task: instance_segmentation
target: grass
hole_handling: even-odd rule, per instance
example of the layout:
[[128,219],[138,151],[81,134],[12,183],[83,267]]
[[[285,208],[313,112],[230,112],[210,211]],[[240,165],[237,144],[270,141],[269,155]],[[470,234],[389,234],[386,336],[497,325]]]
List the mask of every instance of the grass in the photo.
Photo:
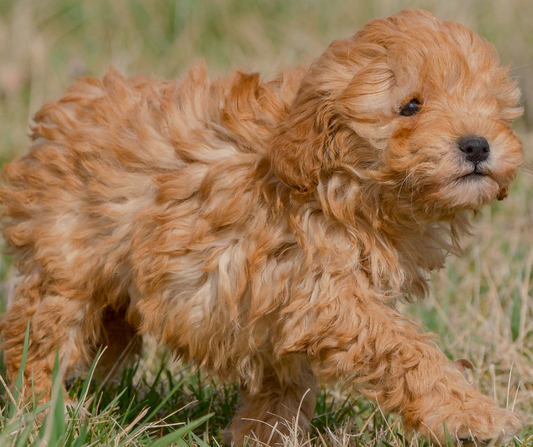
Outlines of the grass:
[[[524,139],[528,161],[506,200],[484,209],[476,224],[476,235],[466,242],[465,257],[450,260],[446,269],[434,275],[431,295],[421,303],[405,306],[404,312],[438,335],[438,343],[450,358],[469,358],[475,366],[469,379],[482,391],[494,397],[500,404],[521,411],[529,427],[533,424],[533,274],[533,137],[529,134],[533,124],[533,29],[531,0],[410,1],[282,0],[175,0],[144,1],[140,0],[12,0],[0,2],[0,163],[22,154],[27,146],[27,126],[32,114],[47,100],[58,96],[77,75],[87,73],[102,76],[111,64],[124,74],[151,73],[160,78],[183,75],[192,62],[202,57],[215,77],[237,68],[251,68],[271,77],[281,66],[305,62],[321,53],[330,40],[352,34],[370,18],[390,14],[404,7],[425,7],[443,18],[460,21],[495,43],[503,62],[513,66],[512,74],[520,79],[526,112],[516,127]],[[46,419],[42,421],[43,409],[31,402],[24,402],[0,384],[0,446],[107,446],[222,445],[224,432],[237,405],[237,385],[216,382],[187,366],[171,360],[167,354],[152,347],[136,365],[125,370],[116,380],[106,383],[88,378],[70,382],[69,395],[83,407],[72,406],[67,416],[62,410],[62,393],[57,393]],[[311,442],[299,441],[298,446],[428,446],[424,440],[405,438],[400,420],[383,414],[371,402],[338,389],[324,389],[319,397]],[[0,273],[4,298],[14,273],[8,257],[0,258]],[[533,445],[533,429],[527,427],[512,446]],[[5,380],[4,371],[0,365],[0,379]],[[295,445],[291,437],[286,444]]]
[[[0,417],[0,446],[61,446],[70,447],[93,446],[148,446],[152,447],[197,445],[201,447],[222,445],[224,431],[236,406],[237,388],[233,385],[221,385],[205,378],[187,368],[179,367],[178,371],[163,362],[157,362],[157,370],[150,369],[145,358],[133,368],[125,370],[118,380],[103,387],[90,379],[90,375],[85,379],[78,379],[71,384],[69,394],[79,404],[68,408],[68,414],[64,413],[61,393],[56,393],[51,403],[39,407],[32,403],[25,402],[7,393],[7,400]],[[295,441],[287,437],[287,446],[315,445],[320,446],[398,446],[416,445],[420,447],[429,446],[424,440],[410,442],[404,436],[400,421],[391,416],[385,416],[378,407],[363,399],[353,400],[341,393],[323,390],[318,400],[312,441]],[[46,418],[41,421],[46,410]]]

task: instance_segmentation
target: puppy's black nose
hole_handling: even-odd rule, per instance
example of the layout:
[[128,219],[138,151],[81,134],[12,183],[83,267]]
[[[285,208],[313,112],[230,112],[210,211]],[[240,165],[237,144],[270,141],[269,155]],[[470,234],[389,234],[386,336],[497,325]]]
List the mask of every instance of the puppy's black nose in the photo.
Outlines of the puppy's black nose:
[[469,136],[460,139],[458,143],[459,148],[464,154],[466,160],[476,164],[486,160],[489,156],[490,152],[490,146],[488,142],[485,138]]

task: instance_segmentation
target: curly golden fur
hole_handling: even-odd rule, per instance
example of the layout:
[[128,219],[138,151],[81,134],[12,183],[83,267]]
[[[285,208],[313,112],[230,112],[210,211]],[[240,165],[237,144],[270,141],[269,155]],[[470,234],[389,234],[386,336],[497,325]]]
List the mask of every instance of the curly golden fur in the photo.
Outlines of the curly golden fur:
[[406,427],[442,442],[445,427],[457,438],[507,442],[521,429],[520,419],[476,391],[426,334],[394,309],[395,301],[425,296],[428,272],[443,267],[447,253],[460,253],[459,237],[469,230],[467,215],[495,199],[502,199],[522,160],[522,146],[511,125],[520,114],[518,88],[500,63],[494,47],[460,24],[440,21],[426,11],[407,10],[385,19],[373,20],[352,38],[335,41],[311,66],[286,69],[273,81],[263,82],[257,74],[237,72],[224,79],[209,80],[204,67],[195,67],[184,79],[160,82],[143,76],[127,80],[111,70],[102,81],[89,77],[79,80],[58,100],[49,102],[35,116],[30,153],[4,167],[1,191],[5,241],[13,251],[22,281],[1,326],[5,356],[11,378],[20,366],[25,328],[31,323],[26,377],[33,379],[36,394],[49,389],[57,347],[69,372],[89,366],[99,345],[110,346],[101,366],[110,368],[137,334],[149,334],[181,357],[224,379],[240,381],[243,402],[230,430],[233,442],[240,446],[248,435],[272,444],[280,440],[271,427],[284,419],[293,420],[301,405],[298,423],[304,431],[310,428],[318,382],[345,381],[379,403],[383,410],[403,416]]

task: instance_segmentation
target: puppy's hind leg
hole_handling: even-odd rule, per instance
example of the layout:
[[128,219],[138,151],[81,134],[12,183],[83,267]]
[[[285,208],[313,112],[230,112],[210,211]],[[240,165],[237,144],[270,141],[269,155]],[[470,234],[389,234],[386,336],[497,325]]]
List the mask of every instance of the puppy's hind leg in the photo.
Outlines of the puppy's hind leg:
[[90,357],[90,350],[85,342],[84,329],[92,324],[87,315],[87,302],[75,291],[61,290],[56,283],[53,288],[44,286],[40,278],[36,275],[26,277],[16,291],[16,297],[11,307],[2,317],[0,328],[2,339],[1,349],[3,350],[9,380],[14,384],[20,368],[23,356],[25,334],[29,323],[29,340],[25,366],[23,392],[26,397],[33,395],[41,402],[48,400],[50,396],[55,359],[58,354],[64,377],[71,374],[77,365],[86,364]]
[[40,404],[50,398],[55,359],[58,354],[63,378],[66,379],[78,373],[88,371],[100,346],[106,348],[99,360],[96,371],[99,379],[105,379],[117,373],[121,367],[140,351],[142,344],[135,325],[126,318],[130,298],[126,295],[115,302],[116,306],[112,307],[101,293],[94,296],[87,291],[62,289],[58,281],[54,285],[53,292],[37,277],[26,277],[17,290],[15,299],[10,309],[3,315],[0,330],[4,355],[9,380],[14,384],[22,362],[25,333],[29,323],[29,340],[25,366],[23,391],[26,398],[34,394]]
[[[315,408],[317,385],[317,381],[311,369],[307,363],[297,361],[283,367],[270,368],[265,371],[260,389],[254,393],[245,387],[241,387],[242,396],[241,407],[232,422],[231,430],[232,446],[242,446],[248,440],[248,445],[268,446],[281,445],[282,441],[282,435],[298,436],[309,432]],[[294,428],[297,432],[288,429],[291,424],[298,424]]]

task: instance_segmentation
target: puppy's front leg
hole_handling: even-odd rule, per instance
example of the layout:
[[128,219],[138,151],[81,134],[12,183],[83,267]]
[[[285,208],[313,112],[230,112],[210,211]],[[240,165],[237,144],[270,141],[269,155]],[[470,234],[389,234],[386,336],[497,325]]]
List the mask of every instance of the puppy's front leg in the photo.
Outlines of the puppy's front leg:
[[315,374],[322,380],[333,382],[341,378],[354,385],[367,396],[377,401],[384,411],[400,414],[404,418],[405,426],[411,430],[416,430],[428,437],[441,442],[445,440],[444,423],[449,431],[457,440],[472,439],[483,441],[494,440],[498,443],[508,442],[521,428],[521,422],[512,412],[500,408],[487,397],[482,395],[469,384],[453,363],[449,361],[428,336],[417,331],[412,323],[392,309],[372,299],[346,299],[333,299],[324,305],[314,306],[303,313],[294,313],[287,321],[283,352],[306,351],[310,358]]
[[274,446],[283,444],[283,435],[288,438],[290,423],[297,423],[298,427],[294,427],[295,435],[306,435],[310,430],[316,399],[317,386],[316,379],[306,362],[298,356],[288,356],[275,365],[268,365],[263,372],[263,378],[260,389],[251,390],[245,385],[241,386],[241,407],[234,418],[231,429],[231,440],[235,446],[241,446],[246,444],[250,446]]

